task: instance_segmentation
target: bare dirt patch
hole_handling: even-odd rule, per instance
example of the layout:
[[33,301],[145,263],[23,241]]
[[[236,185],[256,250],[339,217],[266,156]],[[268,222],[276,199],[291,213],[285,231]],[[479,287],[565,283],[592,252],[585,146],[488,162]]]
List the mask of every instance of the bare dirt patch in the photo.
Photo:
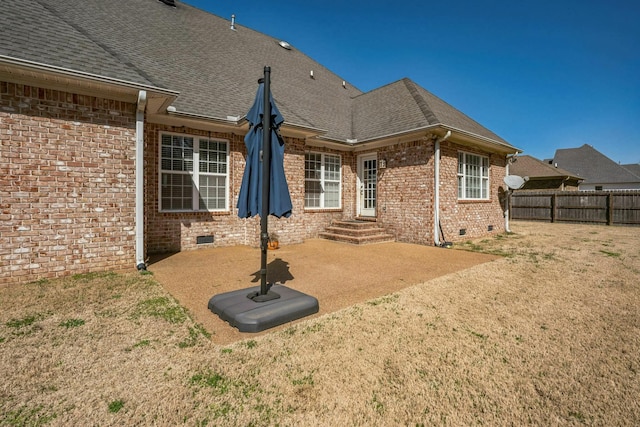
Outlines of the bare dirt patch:
[[[472,241],[450,250],[472,250],[501,255],[500,259],[463,269],[269,332],[224,345],[213,343],[205,329],[151,276],[108,274],[0,288],[0,425],[345,425],[640,425],[640,279],[640,228],[514,222],[513,234]],[[291,275],[300,277],[291,264]]]

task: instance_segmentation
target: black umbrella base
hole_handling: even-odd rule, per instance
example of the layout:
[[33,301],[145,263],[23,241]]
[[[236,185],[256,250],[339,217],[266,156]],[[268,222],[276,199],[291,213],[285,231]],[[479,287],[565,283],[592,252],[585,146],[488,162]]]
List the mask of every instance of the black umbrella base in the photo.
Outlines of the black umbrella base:
[[232,291],[213,296],[209,301],[208,306],[209,310],[234,327],[238,328],[239,332],[258,332],[319,312],[319,305],[317,299],[311,296],[281,285],[273,285],[266,295],[260,295],[260,286]]

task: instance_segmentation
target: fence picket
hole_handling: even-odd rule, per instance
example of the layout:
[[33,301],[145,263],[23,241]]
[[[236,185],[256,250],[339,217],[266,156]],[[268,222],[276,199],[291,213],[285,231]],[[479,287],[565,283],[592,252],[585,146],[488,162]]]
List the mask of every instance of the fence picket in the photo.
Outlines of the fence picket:
[[611,225],[640,225],[640,191],[514,191],[511,196],[510,215],[511,219],[534,220],[554,222],[573,222],[596,223]]

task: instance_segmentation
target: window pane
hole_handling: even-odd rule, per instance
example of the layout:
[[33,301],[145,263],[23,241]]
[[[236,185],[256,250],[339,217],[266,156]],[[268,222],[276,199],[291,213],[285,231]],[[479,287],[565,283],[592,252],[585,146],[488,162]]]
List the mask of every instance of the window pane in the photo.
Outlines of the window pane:
[[320,207],[320,198],[322,193],[321,186],[320,182],[316,181],[305,181],[305,207],[310,208],[316,208]]
[[163,173],[161,176],[161,192],[162,196],[161,201],[161,210],[192,210],[193,182],[189,174],[179,174]]
[[313,153],[305,153],[305,179],[321,179],[321,155]]
[[340,180],[340,156],[325,155],[325,172],[324,176],[325,180],[338,181]]
[[226,177],[220,176],[212,176],[200,176],[199,196],[200,194],[199,207],[200,210],[207,210],[226,209]]
[[339,183],[331,182],[326,182],[324,188],[325,189],[324,196],[324,208],[338,208],[340,205]]
[[205,173],[225,174],[227,169],[227,146],[226,142],[222,141],[209,140],[205,139],[199,139],[199,150],[200,158],[199,171]]
[[186,171],[193,171],[193,140],[194,139],[175,135],[162,135],[161,158],[161,170]]

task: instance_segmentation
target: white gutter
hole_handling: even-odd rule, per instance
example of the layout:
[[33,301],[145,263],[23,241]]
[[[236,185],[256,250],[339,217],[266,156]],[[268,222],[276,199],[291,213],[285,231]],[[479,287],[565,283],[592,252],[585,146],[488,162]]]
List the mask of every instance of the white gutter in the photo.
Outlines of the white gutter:
[[169,106],[166,111],[168,115],[179,117],[196,119],[201,120],[212,121],[219,122],[227,124],[232,124],[236,126],[241,126],[246,120],[246,116],[228,116],[225,118],[204,115],[202,114],[179,111],[173,106]]
[[[224,118],[213,116],[209,116],[201,114],[182,111],[177,110],[175,106],[169,106],[165,112],[170,116],[189,119],[209,121],[221,123],[227,125],[232,125],[236,127],[244,127],[248,122],[245,115],[243,116],[228,116]],[[285,121],[281,129],[282,132],[289,130],[295,131],[299,130],[311,133],[314,135],[322,134],[328,131],[304,125],[288,122]]]
[[449,129],[444,136],[436,139],[435,143],[434,158],[434,207],[433,205],[434,213],[434,224],[433,233],[435,246],[441,246],[439,229],[440,221],[440,214],[439,216],[440,204],[439,192],[440,182],[440,143],[448,139],[451,135],[451,131]]
[[435,125],[429,125],[421,127],[411,129],[373,137],[361,140],[355,139],[349,139],[344,140],[335,138],[325,137],[319,137],[316,139],[338,143],[349,146],[361,145],[386,139],[390,138],[394,138],[418,132],[425,131],[429,131],[433,129],[441,128],[441,125],[437,124]]
[[144,120],[147,97],[147,92],[143,90],[139,90],[136,116],[136,147],[135,170],[135,236],[136,268],[139,270],[146,270],[144,247]]
[[37,71],[46,73],[94,82],[102,84],[113,85],[120,87],[131,89],[147,90],[153,92],[159,93],[168,96],[178,96],[179,92],[167,89],[156,87],[150,85],[132,82],[119,79],[80,71],[22,59],[4,55],[0,55],[0,64],[4,64],[19,68],[23,70],[32,71]]
[[509,148],[509,151],[516,151],[521,152],[523,151],[510,145],[510,144],[483,136],[444,124],[439,123],[437,124],[429,125],[378,136],[360,140],[343,140],[332,138],[323,137],[318,139],[337,142],[349,146],[362,145],[366,145],[374,142],[391,138],[395,138],[419,132],[427,131],[431,131],[435,129],[439,129],[454,132],[458,135],[477,140],[489,145],[498,146]]

